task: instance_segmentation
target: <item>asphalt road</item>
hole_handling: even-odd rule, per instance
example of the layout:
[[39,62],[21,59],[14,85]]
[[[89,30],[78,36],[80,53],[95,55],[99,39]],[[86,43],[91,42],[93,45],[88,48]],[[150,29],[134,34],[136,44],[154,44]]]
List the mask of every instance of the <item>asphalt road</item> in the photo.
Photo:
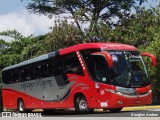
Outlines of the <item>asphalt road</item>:
[[[111,113],[107,111],[95,112],[91,114],[75,114],[75,112],[73,111],[63,111],[47,112],[48,113],[42,112],[37,113],[40,114],[41,114],[42,117],[57,117],[55,118],[60,117],[65,117],[67,120],[67,116],[68,118],[73,117],[71,118],[75,117],[73,118],[84,117],[100,117],[98,118],[103,117],[160,117],[160,109],[156,109],[154,110],[145,110],[141,111],[143,110],[139,111],[122,111],[118,113]],[[0,116],[2,116],[2,113],[0,113]],[[27,112],[26,114],[28,114]]]
[[45,117],[160,117],[160,109],[156,109],[158,110],[151,110],[135,111],[122,111],[118,113],[112,113],[108,111],[95,112],[91,114],[77,114],[73,111],[69,112],[60,112],[46,113],[42,113],[42,116]]

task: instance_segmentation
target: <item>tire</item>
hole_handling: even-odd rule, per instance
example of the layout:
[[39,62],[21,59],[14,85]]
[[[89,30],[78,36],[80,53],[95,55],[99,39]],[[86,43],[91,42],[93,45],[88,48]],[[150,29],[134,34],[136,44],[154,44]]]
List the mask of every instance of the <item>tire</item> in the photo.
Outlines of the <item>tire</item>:
[[23,100],[19,99],[21,100],[18,100],[18,112],[22,112],[21,113],[25,112],[25,106]]
[[116,108],[110,109],[108,110],[112,113],[116,113],[120,112],[123,108],[124,107],[120,108]]
[[88,108],[88,105],[85,97],[83,96],[79,96],[75,98],[75,112],[80,114],[83,113],[93,113],[94,111],[94,109],[92,109]]

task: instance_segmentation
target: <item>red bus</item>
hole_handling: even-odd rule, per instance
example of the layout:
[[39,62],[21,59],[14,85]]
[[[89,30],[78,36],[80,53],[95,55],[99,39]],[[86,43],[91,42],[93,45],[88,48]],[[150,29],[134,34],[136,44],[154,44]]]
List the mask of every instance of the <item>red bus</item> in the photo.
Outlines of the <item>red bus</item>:
[[19,112],[23,112],[27,110],[40,109],[49,110],[58,109],[75,108],[75,111],[80,112],[93,112],[94,109],[100,109],[109,110],[112,112],[119,112],[123,107],[144,105],[151,104],[152,100],[152,92],[151,87],[150,80],[147,73],[146,67],[143,61],[142,56],[147,56],[151,58],[153,66],[156,66],[156,59],[154,55],[147,53],[140,53],[135,47],[123,44],[113,43],[87,43],[73,46],[43,55],[20,63],[12,66],[7,67],[2,70],[2,91],[3,107],[7,109],[18,109]]

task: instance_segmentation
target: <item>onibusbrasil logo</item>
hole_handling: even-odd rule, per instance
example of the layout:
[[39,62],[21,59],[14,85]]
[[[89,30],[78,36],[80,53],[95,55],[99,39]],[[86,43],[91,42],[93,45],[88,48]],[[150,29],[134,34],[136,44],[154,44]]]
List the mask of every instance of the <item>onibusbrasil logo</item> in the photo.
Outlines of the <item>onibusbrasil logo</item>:
[[42,117],[41,113],[23,113],[9,112],[2,112],[2,117]]

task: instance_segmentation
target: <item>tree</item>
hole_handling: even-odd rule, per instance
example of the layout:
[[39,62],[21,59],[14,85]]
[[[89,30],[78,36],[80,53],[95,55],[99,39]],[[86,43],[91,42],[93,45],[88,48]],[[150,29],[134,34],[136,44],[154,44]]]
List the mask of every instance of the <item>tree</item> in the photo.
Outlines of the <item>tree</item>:
[[41,50],[40,47],[40,43],[42,38],[40,37],[33,37],[32,35],[27,37],[25,37],[20,33],[15,30],[7,30],[9,31],[0,32],[1,37],[2,36],[6,36],[12,38],[12,41],[10,42],[5,42],[4,40],[0,40],[0,70],[4,68],[5,67],[15,64],[19,63],[20,62],[31,58],[37,55],[37,53]]
[[77,44],[82,43],[83,41],[83,35],[82,37],[81,33],[77,27],[72,23],[73,24],[69,24],[68,25],[67,20],[61,20],[60,22],[60,20],[55,22],[55,26],[52,27],[52,31],[49,33],[47,35],[43,42],[43,48],[45,49],[41,50],[45,52],[43,53],[46,53],[61,49],[67,47]]
[[[158,31],[160,30],[159,25],[159,21],[160,13],[158,9],[159,9],[158,7],[156,8],[147,9],[138,7],[136,8],[136,12],[135,14],[123,16],[122,20],[121,18],[121,23],[115,26],[115,28],[111,28],[106,24],[102,22],[101,22],[97,25],[99,32],[99,36],[100,36],[102,41],[107,42],[116,42],[128,44],[138,47],[142,46],[146,46],[152,41],[153,41],[155,36],[159,36],[159,32]],[[94,35],[95,34],[94,31],[93,32],[89,32],[88,36],[85,37],[87,38]]]
[[[147,41],[147,45],[145,44],[140,44],[139,47],[141,51],[148,52],[154,54],[157,58],[157,64],[156,68],[153,68],[151,64],[146,64],[147,66],[151,81],[152,84],[153,94],[154,99],[153,100],[154,104],[160,104],[160,72],[159,73],[160,65],[159,59],[160,57],[160,26],[160,4],[156,7],[151,9],[146,11],[146,9],[143,15],[141,13],[141,16],[144,16],[141,22],[142,26],[145,26],[145,33],[141,31],[140,34],[144,34],[143,35]],[[150,63],[152,62],[148,59],[145,59],[146,63]],[[150,14],[147,14],[147,12],[150,13]],[[146,16],[148,15],[148,17]],[[142,22],[143,20],[143,24]]]
[[149,59],[145,59],[145,61],[147,64],[146,63],[148,70],[152,86],[153,96],[153,104],[160,104],[160,96],[159,98],[160,94],[160,71],[159,73],[160,65],[159,59],[160,57],[160,40],[159,36],[154,36],[154,41],[150,42],[148,46],[144,47],[145,46],[141,47],[141,51],[143,51],[151,53],[155,55],[157,59],[157,64],[156,68],[153,68],[151,64],[151,60]]
[[37,14],[47,15],[50,19],[53,15],[63,14],[61,13],[67,13],[71,14],[77,25],[78,29],[82,31],[80,23],[85,21],[90,22],[89,32],[90,31],[98,31],[96,28],[98,21],[103,21],[107,23],[110,23],[110,20],[114,17],[119,17],[120,19],[122,18],[124,14],[128,14],[133,6],[138,3],[141,4],[147,0],[31,0],[32,2],[28,4],[27,9],[31,12]]
[[154,9],[149,9],[145,10],[145,8],[139,8],[139,6],[136,10],[136,14],[133,14],[127,18],[123,19],[122,18],[121,24],[116,27],[116,31],[121,33],[122,38],[124,43],[133,45],[137,47],[145,45],[145,46],[149,44],[150,42],[154,40],[153,38],[156,33],[157,33],[156,30],[159,29],[158,24],[159,21],[158,16],[159,13],[154,11]]
[[7,42],[6,42],[2,39],[0,39],[0,54],[2,54],[2,53],[8,46]]

